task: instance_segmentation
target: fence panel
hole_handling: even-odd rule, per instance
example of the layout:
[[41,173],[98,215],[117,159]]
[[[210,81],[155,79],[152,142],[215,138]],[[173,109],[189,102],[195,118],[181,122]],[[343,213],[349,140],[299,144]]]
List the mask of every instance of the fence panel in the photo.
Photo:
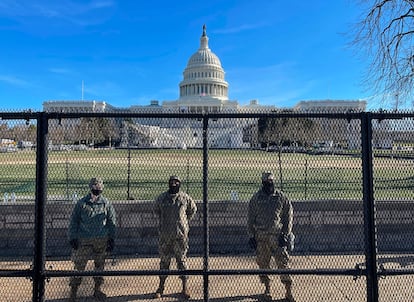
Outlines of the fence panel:
[[[36,175],[36,120],[31,116],[24,118],[19,114],[8,113],[11,119],[0,119],[0,260],[0,292],[1,300],[8,301],[31,301],[32,295],[31,269],[33,269],[34,243],[35,231],[34,233],[35,209],[34,203],[35,197]],[[24,210],[19,206],[24,204]]]
[[[354,270],[357,265],[365,262],[364,249],[364,223],[362,194],[361,123],[357,120],[301,117],[292,118],[282,117],[261,117],[257,119],[234,118],[215,121],[227,126],[209,129],[209,141],[212,146],[209,151],[209,207],[210,250],[213,255],[210,262],[210,268],[214,270],[249,270],[258,269],[255,252],[248,246],[249,236],[247,229],[249,202],[255,193],[262,190],[261,176],[264,171],[270,171],[274,174],[276,187],[282,190],[292,202],[294,210],[293,231],[296,236],[294,251],[290,255],[291,270],[326,271],[338,276],[314,276],[301,273],[292,275],[294,294],[298,301],[345,301],[351,297],[356,301],[366,301],[366,284],[358,282],[356,286],[352,275],[345,276],[346,272]],[[261,284],[257,275],[246,274],[242,276],[211,276],[210,288],[212,292],[218,288],[221,280],[228,278],[228,289],[211,295],[212,297],[232,295],[234,297],[248,297],[253,300],[263,297],[265,286]],[[283,276],[282,272],[272,274],[269,278],[275,281],[271,287],[271,295],[276,299],[283,299],[285,290],[283,284],[278,279]],[[342,293],[351,288],[354,292],[357,286],[359,293]],[[281,269],[272,259],[271,269]],[[336,293],[327,289],[326,284],[336,289]],[[315,280],[324,284],[323,289],[316,285]],[[238,135],[234,129],[246,129]],[[216,195],[220,198],[210,198]]]
[[[117,224],[117,233],[114,250],[108,255],[104,265],[106,273],[116,275],[123,272],[127,274],[150,274],[160,269],[158,225],[158,218],[154,211],[154,200],[168,190],[170,176],[175,175],[181,179],[181,191],[190,195],[198,206],[198,210],[191,224],[191,230],[188,269],[201,271],[203,264],[201,256],[203,249],[202,210],[203,181],[202,124],[199,119],[186,119],[140,118],[135,119],[109,118],[51,119],[49,125],[49,131],[54,138],[49,146],[49,158],[47,220],[51,222],[47,230],[46,265],[50,271],[60,277],[55,283],[47,285],[46,298],[57,296],[69,296],[72,277],[66,277],[75,267],[71,260],[79,256],[78,250],[74,251],[69,244],[68,232],[79,199],[90,197],[89,179],[100,176],[104,182],[103,196],[115,207]],[[136,289],[135,294],[142,298],[155,293],[158,285],[158,277],[138,278],[105,277],[103,289],[108,297],[122,299],[124,287],[116,286],[123,280],[129,280],[131,287]],[[93,295],[94,279],[103,272],[89,261],[85,269],[81,285],[78,289],[78,296],[85,297]],[[178,276],[170,276],[171,284],[164,290],[167,297],[181,291]],[[105,138],[105,125],[118,128],[110,139]],[[177,267],[173,260],[170,266],[173,271],[177,272]],[[201,281],[201,277],[195,277],[189,284]],[[76,136],[78,132],[82,132],[83,136]],[[177,227],[171,224],[172,229]]]
[[413,136],[414,126],[413,117],[398,118],[373,119],[373,155],[374,185],[374,195],[377,205],[377,214],[376,221],[377,225],[378,255],[379,274],[383,277],[379,280],[379,289],[380,301],[387,301],[391,299],[395,301],[409,301],[414,299],[411,273],[413,269],[413,253],[414,245],[412,227],[414,216],[414,197],[413,193],[414,183],[413,173],[414,163],[414,140]]

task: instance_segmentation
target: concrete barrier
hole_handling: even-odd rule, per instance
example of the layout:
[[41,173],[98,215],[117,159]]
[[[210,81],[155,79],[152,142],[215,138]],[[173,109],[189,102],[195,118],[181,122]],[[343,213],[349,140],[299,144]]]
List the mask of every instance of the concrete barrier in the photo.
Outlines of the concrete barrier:
[[[341,253],[362,252],[364,248],[364,222],[362,201],[331,200],[327,201],[306,201],[293,202],[295,211],[294,232],[296,236],[295,253]],[[158,236],[157,227],[158,222],[152,211],[152,201],[113,201],[117,213],[118,229],[115,253],[122,255],[148,255],[157,253]],[[211,254],[244,253],[249,252],[247,229],[247,201],[225,201],[209,201],[209,245]],[[414,248],[414,202],[410,201],[377,202],[377,226],[378,250],[386,252],[411,252]],[[0,256],[7,257],[33,256],[35,205],[29,202],[0,205]],[[49,201],[46,206],[45,224],[46,228],[46,257],[69,256],[70,250],[66,236],[73,203],[54,201]],[[204,246],[203,205],[198,203],[198,212],[191,223],[190,236],[190,254],[202,254]]]

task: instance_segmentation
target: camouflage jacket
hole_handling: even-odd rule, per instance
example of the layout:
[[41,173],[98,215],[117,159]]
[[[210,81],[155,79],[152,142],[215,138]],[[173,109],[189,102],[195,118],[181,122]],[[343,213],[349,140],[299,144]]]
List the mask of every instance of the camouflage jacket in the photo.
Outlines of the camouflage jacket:
[[261,189],[253,195],[249,202],[248,213],[248,232],[251,238],[259,234],[277,234],[281,233],[288,234],[292,232],[293,218],[293,208],[291,203],[285,195],[280,191],[276,190],[274,194],[270,195],[267,194]]
[[72,213],[68,233],[69,240],[84,238],[114,238],[116,229],[116,217],[114,208],[110,202],[105,197],[101,196],[95,202],[91,200],[91,194],[88,194],[77,202]]
[[189,195],[181,191],[176,194],[171,194],[167,191],[157,197],[154,206],[154,213],[159,217],[159,233],[161,238],[187,238],[189,230],[189,222],[193,217],[197,210],[196,204]]

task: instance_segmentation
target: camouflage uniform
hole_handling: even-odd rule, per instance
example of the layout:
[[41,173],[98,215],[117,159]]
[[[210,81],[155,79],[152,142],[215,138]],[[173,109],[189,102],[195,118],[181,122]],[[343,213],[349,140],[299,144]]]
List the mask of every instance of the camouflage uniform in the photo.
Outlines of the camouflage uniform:
[[[77,202],[72,213],[68,233],[69,241],[73,247],[72,254],[72,260],[74,263],[74,269],[83,272],[89,259],[93,259],[96,271],[103,271],[108,248],[112,249],[115,235],[116,221],[115,211],[111,203],[99,193],[98,196],[94,196],[91,192]],[[70,278],[71,296],[75,300],[77,290],[83,278],[74,276]],[[95,295],[101,295],[100,288],[103,283],[103,276],[94,276],[95,290]],[[102,192],[103,184],[101,179],[93,178],[90,183],[90,189],[97,188]],[[110,241],[112,246],[108,246]]]
[[[189,221],[193,218],[197,210],[196,204],[190,196],[183,192],[179,191],[173,194],[169,191],[166,191],[158,196],[155,201],[154,208],[154,213],[159,217],[159,244],[160,266],[160,270],[167,270],[170,268],[171,258],[175,257],[178,270],[186,270],[187,268],[186,256],[189,247],[188,244]],[[161,295],[162,293],[167,276],[160,276],[160,285],[159,289]],[[183,281],[183,285],[184,285],[189,276],[181,275],[180,277]],[[170,180],[175,179],[179,181],[178,177],[171,177]]]
[[[293,208],[291,203],[285,195],[280,191],[275,190],[270,194],[266,192],[262,188],[253,195],[249,203],[248,214],[248,232],[251,238],[255,238],[257,244],[256,253],[256,260],[260,269],[269,269],[271,257],[273,256],[279,269],[289,269],[289,255],[286,246],[281,246],[279,241],[282,234],[289,234],[292,232],[293,218]],[[281,275],[281,282],[290,289],[292,282],[290,275]],[[259,275],[261,282],[265,284],[267,294],[269,291],[269,287],[270,279],[268,275]],[[273,179],[273,175],[269,172],[265,172],[262,177],[262,181],[266,181],[269,177]]]

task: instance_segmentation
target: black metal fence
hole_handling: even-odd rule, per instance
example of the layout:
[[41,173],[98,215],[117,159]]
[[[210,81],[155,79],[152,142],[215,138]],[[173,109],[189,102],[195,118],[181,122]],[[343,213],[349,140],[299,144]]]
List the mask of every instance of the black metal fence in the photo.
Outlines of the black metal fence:
[[[414,219],[414,113],[400,112],[298,113],[194,114],[92,113],[0,112],[1,161],[0,192],[2,196],[0,219],[0,294],[7,301],[65,301],[69,296],[68,277],[83,276],[87,283],[92,276],[105,276],[105,288],[109,301],[150,301],[157,285],[158,265],[156,220],[151,215],[152,200],[164,190],[169,175],[178,173],[183,180],[183,189],[197,200],[198,213],[190,228],[189,268],[185,273],[191,276],[192,301],[256,301],[261,299],[262,288],[257,275],[266,273],[274,277],[290,273],[294,281],[294,294],[297,301],[413,301],[413,259],[414,237],[411,230]],[[252,250],[247,247],[246,220],[246,206],[250,196],[259,188],[261,171],[272,170],[277,177],[279,187],[293,200],[295,210],[294,227],[297,248],[291,254],[292,269],[258,270]],[[105,271],[97,271],[92,268],[82,272],[74,271],[70,264],[70,248],[65,237],[70,213],[75,201],[87,191],[87,182],[91,176],[102,176],[105,182],[105,194],[113,203],[119,216],[119,232],[114,253]],[[183,272],[172,270],[164,273],[174,279]],[[166,299],[178,300],[173,289]],[[89,294],[86,288],[80,294],[86,300]],[[275,288],[273,295],[284,296]]]

